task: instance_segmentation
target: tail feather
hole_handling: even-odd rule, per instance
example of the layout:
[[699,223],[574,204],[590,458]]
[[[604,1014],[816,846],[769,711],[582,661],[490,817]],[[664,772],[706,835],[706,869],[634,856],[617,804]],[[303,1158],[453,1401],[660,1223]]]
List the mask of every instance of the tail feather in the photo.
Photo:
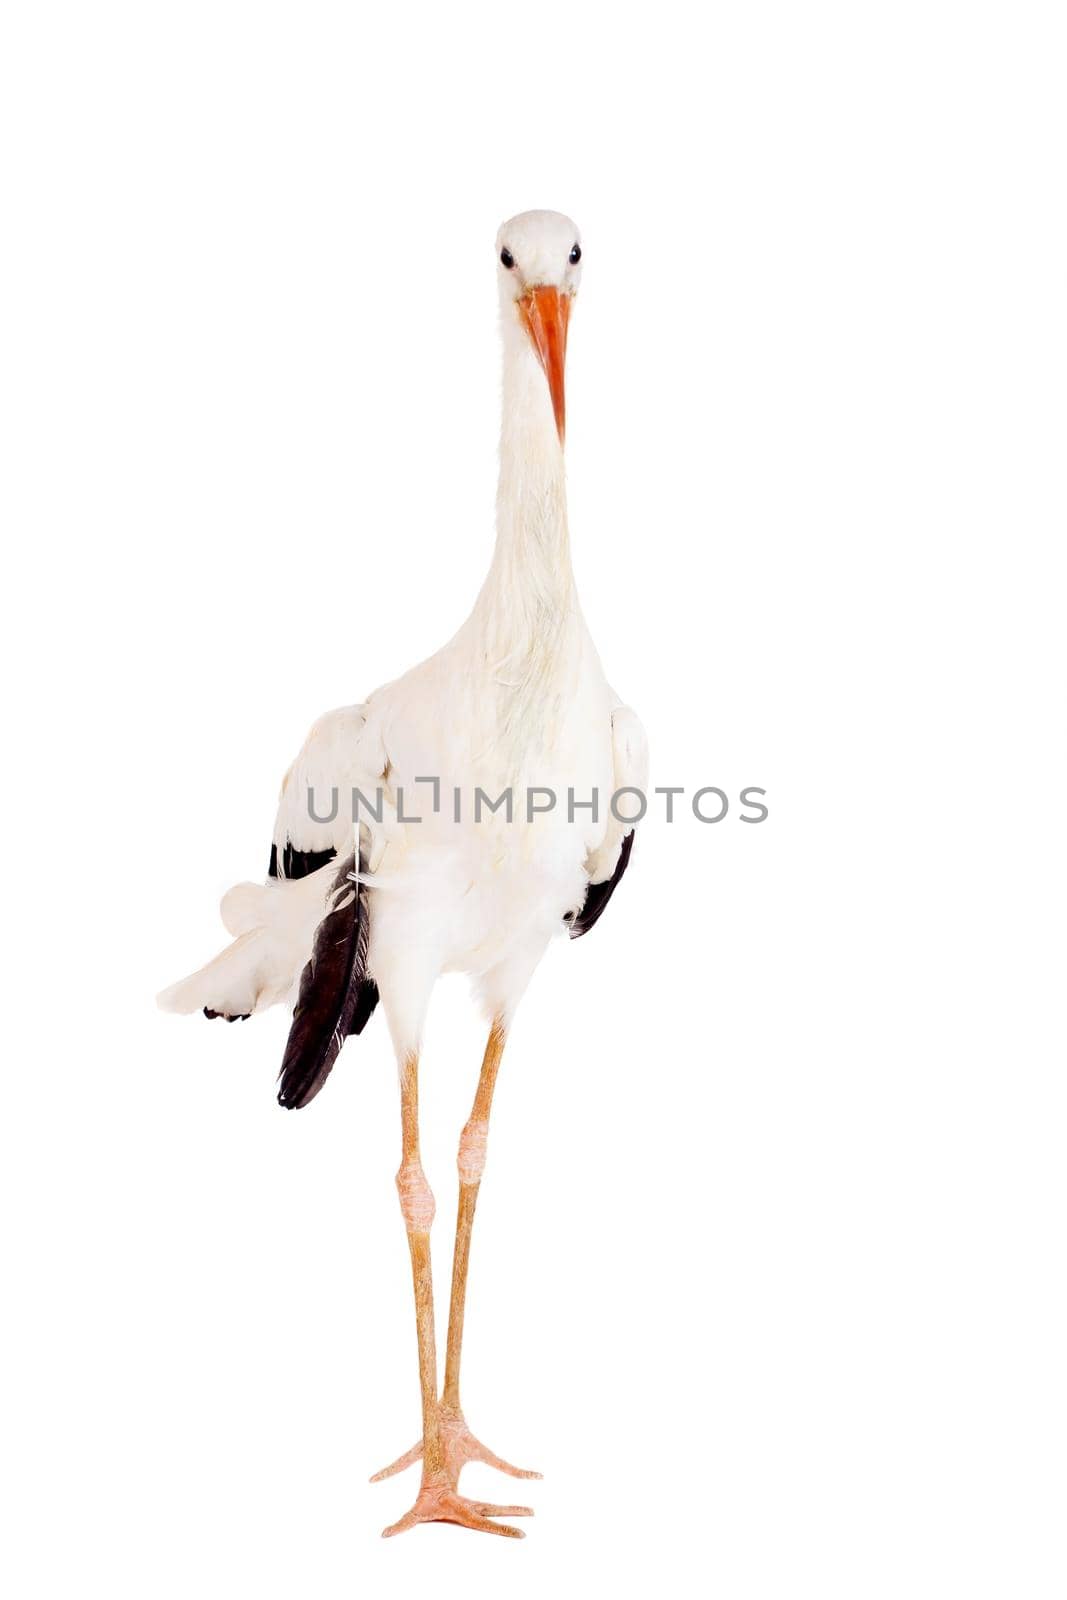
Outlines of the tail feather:
[[223,922],[235,941],[204,967],[161,993],[157,1002],[162,1009],[188,1014],[203,1011],[224,1017],[247,1015],[290,1000],[313,943],[335,873],[328,868],[299,881],[272,881],[264,885],[242,884],[229,891],[222,903]]
[[278,994],[276,981],[272,981],[265,929],[252,929],[239,937],[222,953],[196,972],[160,993],[156,1001],[162,1009],[183,1014],[205,1011],[220,1016],[248,1015],[284,998],[284,992]]

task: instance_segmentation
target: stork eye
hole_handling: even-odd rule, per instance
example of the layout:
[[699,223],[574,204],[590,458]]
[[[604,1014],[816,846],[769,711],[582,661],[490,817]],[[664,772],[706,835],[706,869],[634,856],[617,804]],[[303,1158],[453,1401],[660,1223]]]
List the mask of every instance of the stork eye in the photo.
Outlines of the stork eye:
[[500,260],[503,266],[509,270],[513,268],[515,263],[514,258],[510,251],[506,247],[501,250]]
[[580,245],[575,243],[570,252],[568,260],[572,265],[577,264],[581,260],[582,252]]

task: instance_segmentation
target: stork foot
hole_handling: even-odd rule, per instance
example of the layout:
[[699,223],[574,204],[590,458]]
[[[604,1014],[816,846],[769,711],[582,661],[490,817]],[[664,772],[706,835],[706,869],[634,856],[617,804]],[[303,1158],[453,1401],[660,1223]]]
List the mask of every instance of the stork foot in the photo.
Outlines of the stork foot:
[[[517,1467],[499,1457],[485,1446],[469,1430],[461,1410],[441,1404],[439,1411],[440,1425],[445,1461],[445,1474],[454,1489],[463,1466],[470,1462],[480,1462],[514,1477],[522,1479],[540,1479],[542,1475],[538,1472]],[[382,1481],[402,1471],[422,1458],[423,1446],[421,1441],[391,1464],[373,1475],[371,1482]],[[393,1531],[402,1531],[399,1526]]]
[[414,1507],[395,1523],[385,1528],[382,1536],[387,1538],[403,1532],[423,1522],[448,1522],[475,1530],[512,1538],[524,1538],[522,1530],[489,1519],[499,1517],[533,1516],[532,1508],[519,1505],[500,1505],[468,1498],[459,1494],[445,1475],[423,1481]]

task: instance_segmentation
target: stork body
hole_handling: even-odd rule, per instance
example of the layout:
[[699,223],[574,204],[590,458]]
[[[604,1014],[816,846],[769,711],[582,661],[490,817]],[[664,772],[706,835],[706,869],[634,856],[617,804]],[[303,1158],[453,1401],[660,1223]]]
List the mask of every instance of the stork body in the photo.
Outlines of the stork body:
[[[283,783],[268,884],[238,886],[223,901],[223,917],[236,942],[211,964],[160,997],[167,1008],[235,1018],[281,1001],[296,1001],[279,1093],[283,1105],[303,1106],[319,1091],[347,1035],[361,1031],[380,997],[397,1056],[401,1084],[402,1152],[397,1181],[413,1266],[423,1419],[423,1440],[379,1477],[423,1458],[423,1482],[414,1508],[388,1534],[425,1520],[449,1520],[496,1533],[518,1534],[493,1516],[526,1514],[526,1508],[490,1506],[461,1497],[456,1484],[463,1463],[478,1458],[523,1477],[470,1435],[459,1404],[459,1371],[470,1233],[484,1161],[493,1088],[511,1017],[549,941],[565,925],[574,937],[596,921],[628,861],[632,830],[614,815],[610,799],[620,787],[644,788],[646,757],[641,725],[610,689],[578,606],[570,560],[563,450],[563,364],[570,307],[579,281],[581,252],[574,223],[555,213],[534,211],[510,220],[498,235],[504,368],[497,544],[490,572],[468,620],[443,649],[359,705],[329,713],[317,723]],[[459,1143],[460,1193],[444,1388],[438,1393],[428,1239],[435,1203],[419,1159],[417,1093],[420,1040],[431,988],[446,970],[471,975],[491,1026],[472,1114]],[[361,796],[356,846],[348,798]]]

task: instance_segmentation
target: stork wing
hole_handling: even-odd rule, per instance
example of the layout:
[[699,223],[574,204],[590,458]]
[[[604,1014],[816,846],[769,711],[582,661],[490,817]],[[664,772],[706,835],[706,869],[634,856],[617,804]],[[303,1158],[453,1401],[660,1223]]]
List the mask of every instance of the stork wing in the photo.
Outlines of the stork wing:
[[[299,978],[299,993],[282,1069],[278,1096],[284,1106],[303,1106],[318,1092],[348,1034],[361,1032],[378,1002],[378,989],[365,970],[369,935],[367,894],[350,876],[354,869],[351,787],[370,793],[384,772],[385,756],[367,736],[365,710],[357,706],[329,713],[316,723],[282,784],[267,882],[237,884],[224,898],[220,911],[234,942],[207,965],[161,994],[158,1002],[165,1009],[235,1020],[290,998]],[[331,866],[339,852],[345,859]]]
[[282,782],[271,848],[269,874],[271,878],[300,879],[319,869],[352,842],[351,791],[366,775],[384,770],[384,758],[377,766],[372,753],[364,749],[365,706],[357,705],[330,711],[317,720]]
[[[586,863],[589,880],[584,901],[578,911],[567,918],[571,938],[579,938],[597,922],[628,866],[634,838],[634,824],[619,821],[609,806],[607,829],[604,840]],[[612,714],[612,726],[614,793],[628,787],[646,793],[648,774],[648,753],[645,732],[635,712],[620,704]]]

